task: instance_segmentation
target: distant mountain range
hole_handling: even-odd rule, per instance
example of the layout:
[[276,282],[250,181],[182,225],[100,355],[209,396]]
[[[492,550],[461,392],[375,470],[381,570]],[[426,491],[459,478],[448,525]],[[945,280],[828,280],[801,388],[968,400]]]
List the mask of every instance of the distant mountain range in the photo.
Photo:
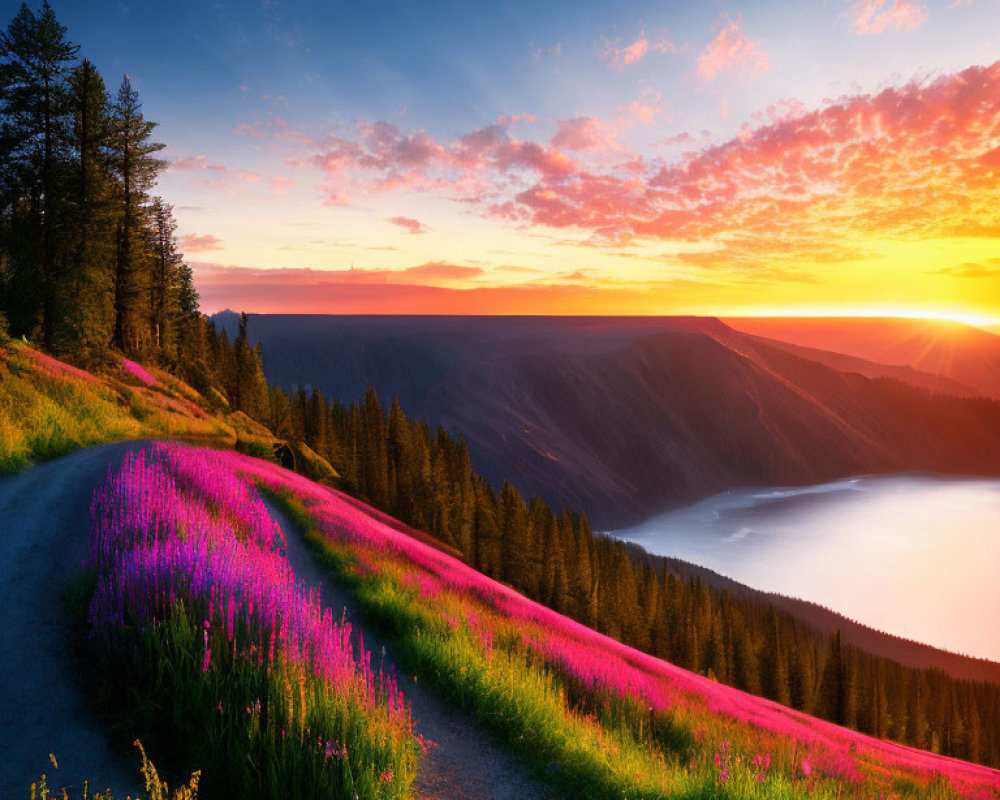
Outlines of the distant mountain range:
[[[386,401],[398,395],[406,412],[466,436],[477,469],[494,481],[509,477],[522,491],[539,494],[552,503],[585,509],[597,527],[620,527],[724,489],[740,486],[812,484],[850,475],[911,470],[1000,475],[1000,402],[980,397],[992,386],[988,369],[954,368],[955,363],[986,363],[1000,351],[1000,338],[978,331],[951,337],[956,354],[950,361],[929,359],[916,343],[907,351],[923,357],[891,364],[752,335],[712,318],[420,317],[250,315],[249,337],[263,342],[267,376],[289,390],[301,385],[345,401],[360,398],[370,383]],[[810,346],[839,340],[818,334],[799,337]],[[216,324],[234,327],[237,315],[223,312]],[[876,330],[888,341],[892,327],[880,323]]]

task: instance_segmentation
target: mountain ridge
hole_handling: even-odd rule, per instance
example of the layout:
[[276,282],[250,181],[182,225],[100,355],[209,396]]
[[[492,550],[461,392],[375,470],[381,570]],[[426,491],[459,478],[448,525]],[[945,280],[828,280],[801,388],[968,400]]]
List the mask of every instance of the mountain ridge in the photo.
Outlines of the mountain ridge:
[[345,402],[361,396],[370,383],[384,398],[398,396],[405,410],[466,438],[478,469],[495,483],[509,477],[521,491],[584,510],[602,527],[620,527],[728,488],[753,485],[804,485],[851,475],[923,469],[964,474],[1000,475],[1000,404],[970,396],[969,388],[951,379],[776,342],[738,331],[715,318],[475,317],[365,317],[249,315],[250,339],[263,342],[267,377],[288,389],[303,385]]

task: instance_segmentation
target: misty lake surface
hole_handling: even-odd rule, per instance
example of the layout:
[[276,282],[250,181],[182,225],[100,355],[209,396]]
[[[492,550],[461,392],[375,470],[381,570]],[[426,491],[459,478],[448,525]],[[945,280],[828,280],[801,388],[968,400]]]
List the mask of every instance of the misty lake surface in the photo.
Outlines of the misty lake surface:
[[917,475],[863,476],[809,487],[734,490],[718,494],[694,505],[660,515],[632,528],[609,532],[612,536],[636,543],[653,552],[702,565],[752,587],[816,602],[872,627],[957,652],[1000,661],[1000,480]]

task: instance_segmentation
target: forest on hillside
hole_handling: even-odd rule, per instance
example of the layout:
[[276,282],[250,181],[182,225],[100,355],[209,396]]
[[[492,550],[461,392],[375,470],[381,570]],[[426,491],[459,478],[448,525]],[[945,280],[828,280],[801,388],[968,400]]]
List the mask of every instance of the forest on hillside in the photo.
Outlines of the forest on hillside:
[[584,514],[566,510],[556,513],[540,498],[526,499],[507,481],[497,490],[474,471],[465,441],[406,416],[397,400],[386,413],[373,389],[359,404],[328,403],[320,392],[297,391],[290,399],[278,386],[270,389],[266,421],[279,436],[305,442],[341,470],[341,488],[459,550],[469,564],[553,609],[643,651],[735,687],[870,734],[989,765],[1000,766],[1000,686],[986,682],[958,680],[937,669],[914,669],[841,643],[840,633],[824,634],[763,599],[706,584],[701,578],[677,576],[664,559],[634,556],[634,546],[593,533]]
[[526,499],[508,482],[497,488],[475,473],[464,441],[406,416],[397,400],[386,411],[372,390],[362,402],[345,405],[301,390],[290,396],[264,380],[261,349],[249,345],[245,318],[232,342],[201,313],[192,275],[178,248],[171,205],[153,193],[157,177],[165,167],[153,122],[145,119],[137,90],[126,75],[113,93],[92,63],[83,58],[46,2],[37,13],[24,5],[0,36],[0,329],[92,370],[123,355],[163,366],[194,386],[214,407],[245,412],[284,440],[304,442],[336,466],[343,489],[458,549],[469,564],[555,609],[628,644],[714,679],[874,735],[1000,768],[1000,686],[954,679],[939,670],[914,670],[843,645],[838,634],[823,635],[767,603],[675,575],[661,564],[632,558],[626,545],[593,534],[583,513],[553,510],[539,498]]

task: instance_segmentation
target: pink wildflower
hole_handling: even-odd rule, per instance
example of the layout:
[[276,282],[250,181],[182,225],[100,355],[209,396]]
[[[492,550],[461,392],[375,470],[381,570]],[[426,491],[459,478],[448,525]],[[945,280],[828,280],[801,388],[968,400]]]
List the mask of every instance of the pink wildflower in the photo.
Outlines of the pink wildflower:
[[140,365],[130,360],[125,359],[122,364],[123,368],[137,379],[148,386],[156,385],[156,379],[152,376]]
[[[203,674],[208,672],[210,664],[211,651],[209,644],[208,630],[207,628],[203,631],[204,637],[204,647],[203,670]],[[221,709],[221,702],[220,704],[220,711]]]

